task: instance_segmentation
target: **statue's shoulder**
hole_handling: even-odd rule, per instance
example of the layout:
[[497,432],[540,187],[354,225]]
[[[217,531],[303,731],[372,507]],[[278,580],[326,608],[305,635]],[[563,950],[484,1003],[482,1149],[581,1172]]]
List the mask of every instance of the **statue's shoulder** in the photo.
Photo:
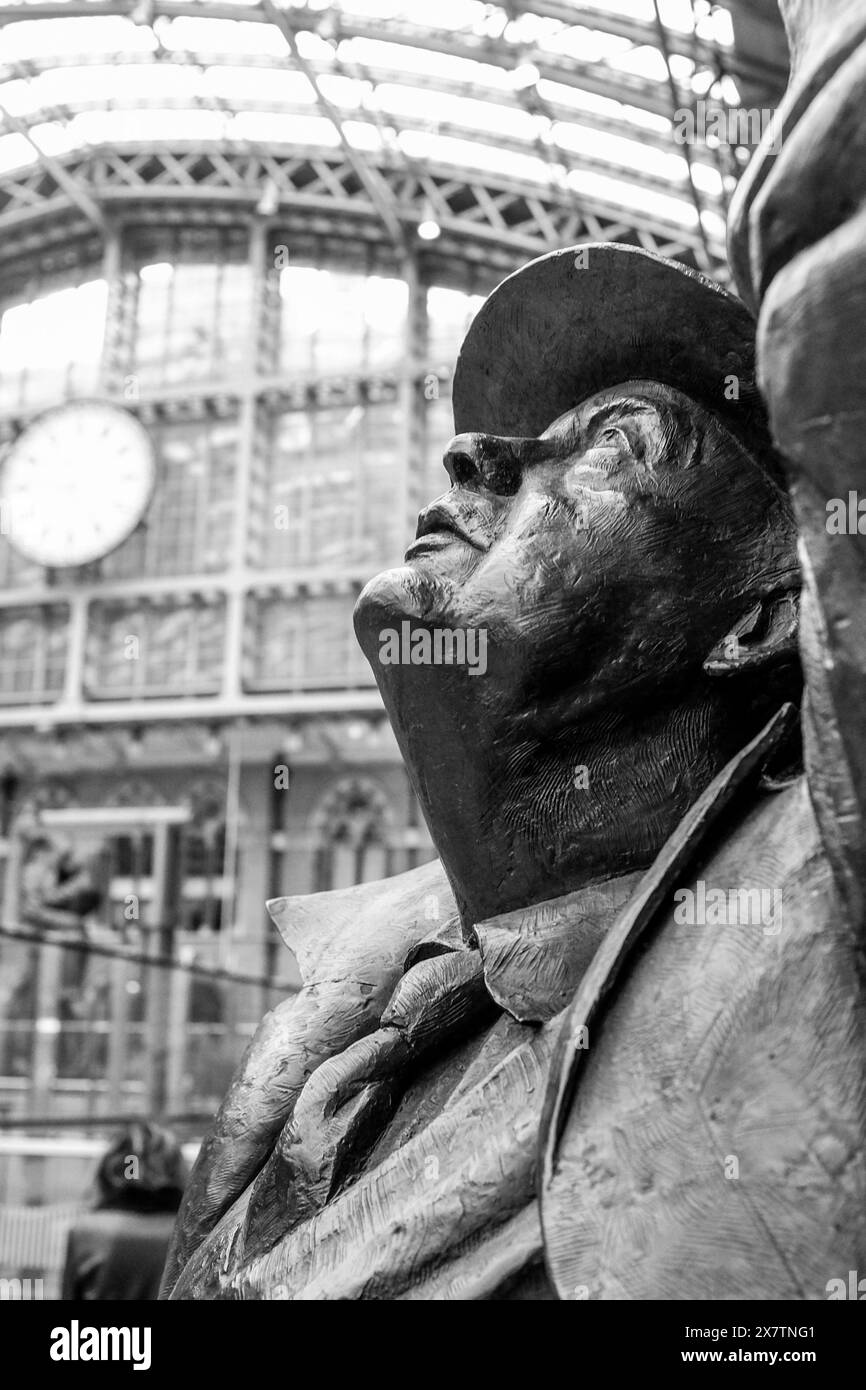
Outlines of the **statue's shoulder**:
[[[713,836],[670,888],[609,991],[595,983],[601,1006],[593,1010],[577,997],[557,1056],[545,1124],[542,1222],[551,1270],[561,1296],[635,1298],[738,1298],[745,1270],[760,1268],[767,1298],[822,1298],[828,1280],[856,1263],[866,1169],[858,1138],[862,1120],[858,1110],[866,1032],[866,1000],[856,964],[856,940],[846,921],[803,778],[774,796],[761,796]],[[582,1039],[580,1017],[590,1019]]]

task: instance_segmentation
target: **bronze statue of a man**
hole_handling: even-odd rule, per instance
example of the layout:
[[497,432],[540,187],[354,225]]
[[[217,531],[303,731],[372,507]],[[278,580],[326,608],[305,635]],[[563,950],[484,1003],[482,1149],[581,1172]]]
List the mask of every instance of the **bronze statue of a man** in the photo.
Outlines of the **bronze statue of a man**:
[[[844,739],[863,717],[837,698],[863,687],[852,614],[832,588],[832,555],[802,521],[837,607],[816,606],[807,649],[806,779],[799,770],[796,526],[754,378],[754,321],[739,301],[684,267],[630,248],[600,245],[547,255],[503,282],[476,316],[458,361],[454,386],[456,436],[445,458],[452,488],[424,511],[403,565],[372,580],[357,603],[356,622],[442,860],[380,884],[270,904],[276,922],[304,970],[305,990],[263,1020],[200,1154],[180,1217],[165,1286],[175,1297],[239,1299],[820,1298],[866,1260],[863,1055],[866,1042],[857,854],[862,854],[858,766]],[[854,476],[854,447],[838,462],[828,445],[820,456],[824,483]],[[785,383],[766,382],[770,400],[797,413]],[[394,659],[394,653],[436,651],[443,662]],[[460,660],[483,639],[484,666]],[[806,33],[815,11],[791,6]],[[778,343],[762,312],[762,343]],[[845,318],[855,357],[863,343]]]

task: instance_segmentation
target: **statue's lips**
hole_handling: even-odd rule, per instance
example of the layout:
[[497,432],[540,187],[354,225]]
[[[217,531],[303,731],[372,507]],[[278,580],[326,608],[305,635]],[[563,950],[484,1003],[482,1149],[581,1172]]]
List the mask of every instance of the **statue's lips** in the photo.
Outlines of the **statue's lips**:
[[489,550],[490,542],[473,521],[441,503],[434,503],[420,514],[414,543],[408,547],[405,555],[407,559],[426,550],[442,548],[457,539],[462,541],[480,552]]

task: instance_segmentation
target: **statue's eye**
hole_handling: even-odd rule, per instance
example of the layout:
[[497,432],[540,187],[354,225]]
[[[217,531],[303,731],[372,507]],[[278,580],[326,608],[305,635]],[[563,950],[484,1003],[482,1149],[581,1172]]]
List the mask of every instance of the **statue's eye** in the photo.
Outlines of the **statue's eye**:
[[594,441],[594,447],[615,448],[631,451],[631,444],[629,438],[623,430],[616,427],[610,426],[599,432]]

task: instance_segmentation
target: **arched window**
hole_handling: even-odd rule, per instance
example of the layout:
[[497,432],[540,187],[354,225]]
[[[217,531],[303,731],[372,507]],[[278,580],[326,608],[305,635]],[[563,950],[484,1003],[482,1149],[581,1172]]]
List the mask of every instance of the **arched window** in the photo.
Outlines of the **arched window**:
[[391,814],[384,793],[376,783],[366,778],[352,777],[341,780],[327,794],[314,817],[313,824],[317,842],[315,882],[316,891],[341,888],[386,877],[391,873]]

